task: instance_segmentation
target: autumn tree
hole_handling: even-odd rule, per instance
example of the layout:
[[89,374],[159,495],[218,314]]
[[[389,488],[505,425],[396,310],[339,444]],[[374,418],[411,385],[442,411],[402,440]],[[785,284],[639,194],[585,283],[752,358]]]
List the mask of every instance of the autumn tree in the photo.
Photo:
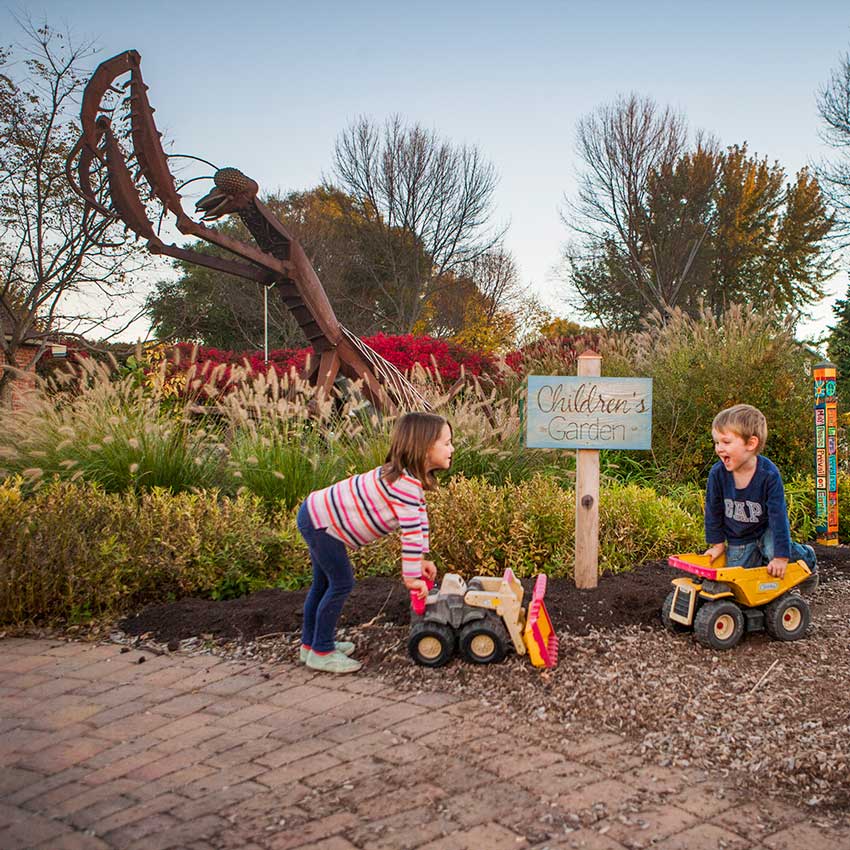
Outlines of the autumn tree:
[[516,339],[519,319],[527,296],[525,288],[521,285],[517,268],[512,256],[501,246],[462,265],[457,273],[448,272],[433,281],[433,289],[427,294],[425,306],[413,331],[438,337],[447,337],[468,348],[481,351],[495,352],[512,346]]
[[455,146],[417,124],[406,125],[397,115],[380,126],[362,117],[343,131],[335,145],[334,170],[340,188],[353,199],[357,211],[370,226],[363,228],[363,249],[372,259],[371,295],[384,323],[396,332],[411,332],[431,303],[465,274],[465,267],[497,246],[503,233],[493,231],[490,223],[497,178],[495,169],[475,146]]
[[0,50],[0,276],[0,349],[7,368],[0,368],[0,401],[7,402],[14,372],[18,369],[22,344],[39,342],[38,360],[52,334],[96,334],[103,339],[111,335],[104,329],[122,312],[117,302],[126,292],[126,278],[131,249],[108,221],[95,222],[84,217],[83,204],[72,191],[65,177],[65,161],[78,134],[73,118],[78,95],[85,81],[79,68],[91,51],[87,45],[74,45],[61,33],[23,21],[26,47]]
[[825,239],[832,225],[817,179],[803,168],[789,184],[780,165],[749,155],[746,145],[721,149],[715,140],[700,135],[690,146],[684,118],[633,94],[597,111],[579,122],[578,148],[585,167],[576,199],[567,203],[563,216],[573,236],[564,251],[564,272],[582,313],[614,329],[636,328],[646,316],[678,307],[695,316],[704,304],[719,316],[731,303],[747,303],[783,314],[810,306],[823,296],[822,282],[833,272]]

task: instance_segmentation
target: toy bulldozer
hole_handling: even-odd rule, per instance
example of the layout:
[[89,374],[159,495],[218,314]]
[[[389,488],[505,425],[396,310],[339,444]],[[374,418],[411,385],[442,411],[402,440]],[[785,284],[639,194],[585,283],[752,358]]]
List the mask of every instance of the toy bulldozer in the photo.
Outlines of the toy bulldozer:
[[409,654],[416,663],[428,667],[442,667],[453,657],[456,647],[467,661],[478,664],[494,663],[503,660],[511,647],[520,655],[528,654],[533,665],[539,667],[553,667],[557,664],[558,640],[545,607],[546,575],[537,576],[528,613],[522,606],[523,588],[510,569],[506,569],[503,578],[481,576],[471,579],[468,585],[458,574],[445,574],[439,589],[432,588],[424,600],[412,599],[413,610],[408,647]]
[[765,630],[775,639],[789,641],[800,639],[805,635],[811,620],[810,606],[798,592],[791,592],[813,575],[804,561],[789,562],[784,577],[780,579],[770,575],[766,566],[753,568],[726,567],[724,554],[712,561],[709,556],[689,553],[672,556],[667,560],[671,566],[691,574],[691,576],[672,579],[674,588],[665,599],[661,613],[663,625],[673,631],[693,631],[698,642],[704,646],[717,650],[728,650],[737,645],[746,632]]

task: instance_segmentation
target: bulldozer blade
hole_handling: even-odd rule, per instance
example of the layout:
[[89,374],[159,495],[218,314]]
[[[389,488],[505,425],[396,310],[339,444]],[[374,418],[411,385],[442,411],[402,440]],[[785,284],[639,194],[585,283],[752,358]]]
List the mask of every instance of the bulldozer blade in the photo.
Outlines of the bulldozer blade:
[[551,622],[544,601],[547,579],[545,575],[539,575],[536,581],[531,602],[529,606],[523,638],[531,661],[534,666],[550,668],[557,665],[559,641]]

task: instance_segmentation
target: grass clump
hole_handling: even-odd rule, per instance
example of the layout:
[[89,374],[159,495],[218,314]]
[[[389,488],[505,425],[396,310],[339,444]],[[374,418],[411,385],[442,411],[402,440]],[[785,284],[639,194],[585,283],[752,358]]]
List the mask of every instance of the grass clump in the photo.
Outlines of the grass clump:
[[108,364],[84,361],[76,375],[62,375],[61,382],[29,396],[24,406],[4,415],[4,427],[0,436],[0,476],[21,475],[25,492],[33,492],[51,480],[84,481],[98,484],[108,492],[136,491],[160,487],[174,492],[218,488],[224,485],[224,452],[218,436],[193,425],[181,412],[167,414],[162,408],[159,396],[151,395],[130,376],[113,382]]

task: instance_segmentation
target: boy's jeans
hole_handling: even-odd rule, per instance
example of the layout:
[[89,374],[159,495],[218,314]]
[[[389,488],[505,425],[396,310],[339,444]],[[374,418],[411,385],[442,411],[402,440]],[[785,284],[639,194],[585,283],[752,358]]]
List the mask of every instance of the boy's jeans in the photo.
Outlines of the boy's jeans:
[[[774,558],[774,543],[772,530],[768,528],[762,536],[757,540],[742,544],[727,544],[726,555],[726,566],[742,566],[747,568],[767,565]],[[789,561],[803,560],[813,573],[817,572],[817,564],[815,552],[811,546],[797,543],[791,540]]]

